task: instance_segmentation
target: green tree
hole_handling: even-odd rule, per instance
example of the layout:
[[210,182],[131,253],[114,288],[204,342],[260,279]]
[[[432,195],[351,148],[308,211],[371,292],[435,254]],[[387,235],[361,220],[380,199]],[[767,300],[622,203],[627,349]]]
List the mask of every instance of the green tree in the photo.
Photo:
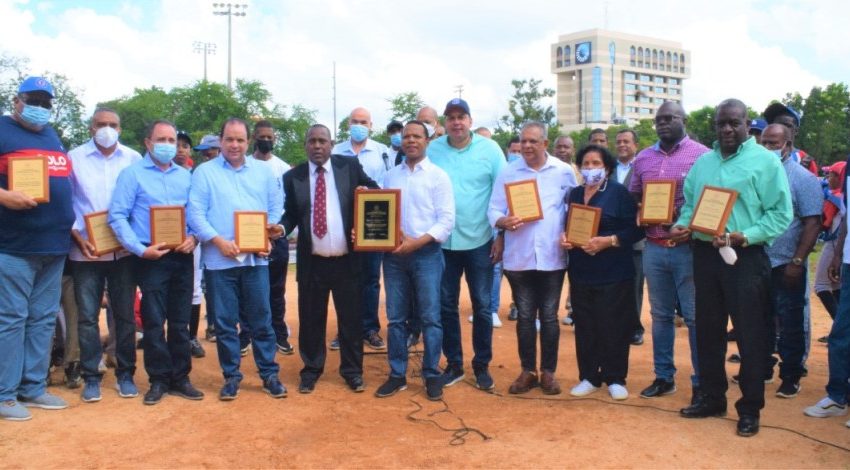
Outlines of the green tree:
[[825,165],[844,159],[850,146],[850,96],[847,85],[843,83],[832,83],[825,88],[813,87],[801,108],[803,116],[796,141],[796,145],[815,157],[820,164]]
[[686,131],[703,144],[710,147],[716,138],[716,132],[714,126],[715,107],[711,106],[705,106],[688,114],[688,119],[686,125]]
[[[175,120],[175,108],[172,96],[161,88],[153,86],[146,89],[135,89],[131,96],[99,103],[97,107],[106,107],[114,109],[120,117],[122,129],[121,140],[124,144],[141,151],[144,146],[143,142],[147,125],[157,119],[164,119]],[[191,127],[181,128],[191,134],[195,140],[196,136],[191,132],[196,129]],[[204,118],[202,113],[199,118]]]
[[493,139],[498,142],[501,147],[505,148],[512,137],[519,136],[520,131],[523,124],[530,121],[540,121],[548,126],[548,138],[551,144],[560,132],[560,125],[557,121],[555,112],[552,106],[543,106],[542,100],[555,97],[555,90],[550,88],[539,89],[543,80],[531,78],[521,80],[515,79],[511,81],[514,91],[508,102],[508,114],[501,117],[493,133]]
[[390,103],[390,110],[392,114],[392,119],[404,122],[414,120],[419,110],[426,105],[417,92],[412,91],[398,94],[386,100]]

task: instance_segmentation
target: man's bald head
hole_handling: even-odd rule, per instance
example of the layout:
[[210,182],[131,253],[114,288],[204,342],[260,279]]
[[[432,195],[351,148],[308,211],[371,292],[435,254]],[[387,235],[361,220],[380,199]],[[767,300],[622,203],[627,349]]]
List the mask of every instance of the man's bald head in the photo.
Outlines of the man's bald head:
[[790,153],[793,142],[793,130],[783,124],[775,123],[767,126],[761,136],[760,144],[770,151],[780,151],[780,157],[784,158]]
[[429,106],[425,106],[418,111],[416,119],[425,123],[435,127],[438,123],[438,115],[437,110]]
[[357,107],[352,110],[349,116],[349,125],[360,124],[364,125],[370,129],[372,125],[371,117],[371,113],[365,108],[361,107]]

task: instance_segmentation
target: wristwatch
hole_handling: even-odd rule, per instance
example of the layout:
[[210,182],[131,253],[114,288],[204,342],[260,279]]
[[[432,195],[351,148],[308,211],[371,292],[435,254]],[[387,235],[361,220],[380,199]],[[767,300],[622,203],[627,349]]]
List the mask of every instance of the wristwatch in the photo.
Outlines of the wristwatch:
[[796,257],[791,259],[791,263],[797,266],[801,266],[803,263],[803,259],[798,257]]

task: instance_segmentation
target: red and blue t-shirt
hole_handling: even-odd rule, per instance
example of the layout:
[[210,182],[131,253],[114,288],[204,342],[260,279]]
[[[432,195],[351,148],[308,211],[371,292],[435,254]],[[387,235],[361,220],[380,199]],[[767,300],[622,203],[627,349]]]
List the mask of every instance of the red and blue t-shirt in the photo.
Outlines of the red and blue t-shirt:
[[71,163],[53,127],[45,126],[40,132],[34,132],[24,128],[10,116],[1,116],[0,121],[0,187],[8,189],[7,169],[10,158],[29,156],[48,156],[50,203],[41,203],[35,208],[27,210],[13,210],[0,205],[0,253],[19,255],[60,255],[68,253],[71,241],[70,232],[74,219],[71,197],[71,187],[69,178],[71,171]]

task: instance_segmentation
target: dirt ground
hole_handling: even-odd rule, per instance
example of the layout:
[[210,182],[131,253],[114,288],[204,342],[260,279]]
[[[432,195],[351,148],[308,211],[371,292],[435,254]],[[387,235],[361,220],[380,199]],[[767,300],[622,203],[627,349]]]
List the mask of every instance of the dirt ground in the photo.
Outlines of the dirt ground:
[[[510,291],[503,279],[501,316],[505,326],[494,330],[494,359],[490,367],[498,388],[492,395],[473,388],[469,364],[471,348],[468,298],[464,290],[462,311],[467,380],[447,389],[442,403],[425,400],[421,379],[408,377],[409,389],[385,400],[372,396],[389,371],[384,354],[367,354],[363,363],[367,393],[352,394],[337,374],[338,354],[330,351],[326,372],[311,395],[297,394],[299,355],[277,356],[289,397],[275,401],[263,392],[251,355],[243,363],[244,381],[237,401],[221,402],[216,398],[222,379],[213,344],[202,341],[208,356],[193,363],[192,381],[208,396],[197,403],[169,395],[157,406],[143,406],[141,398],[121,399],[114,390],[115,378],[111,371],[104,380],[103,401],[93,404],[81,403],[78,391],[54,385],[50,390],[68,400],[71,408],[61,411],[34,410],[34,419],[24,423],[0,422],[0,468],[519,468],[850,468],[850,430],[843,424],[848,418],[813,419],[803,416],[802,409],[822,398],[827,375],[826,347],[814,339],[827,333],[830,321],[817,299],[813,298],[813,342],[801,394],[792,400],[775,398],[776,383],[768,386],[759,435],[746,439],[735,436],[734,400],[740,395],[736,385],[730,385],[730,415],[725,419],[686,420],[676,414],[690,400],[687,330],[677,328],[678,393],[650,401],[637,396],[653,379],[651,334],[644,345],[631,347],[628,400],[614,404],[604,389],[585,399],[572,399],[567,392],[577,381],[573,328],[561,325],[560,360],[557,375],[566,393],[547,398],[537,389],[523,396],[509,396],[506,389],[519,372],[514,323],[506,320]],[[287,317],[297,351],[296,297],[287,295]],[[143,394],[148,388],[140,352],[136,381]],[[649,332],[649,310],[645,302],[642,321]],[[287,292],[295,293],[294,275],[288,276]],[[736,372],[738,365],[728,364],[729,376]],[[846,448],[839,449],[816,441],[828,442]],[[62,380],[58,369],[53,379]]]

